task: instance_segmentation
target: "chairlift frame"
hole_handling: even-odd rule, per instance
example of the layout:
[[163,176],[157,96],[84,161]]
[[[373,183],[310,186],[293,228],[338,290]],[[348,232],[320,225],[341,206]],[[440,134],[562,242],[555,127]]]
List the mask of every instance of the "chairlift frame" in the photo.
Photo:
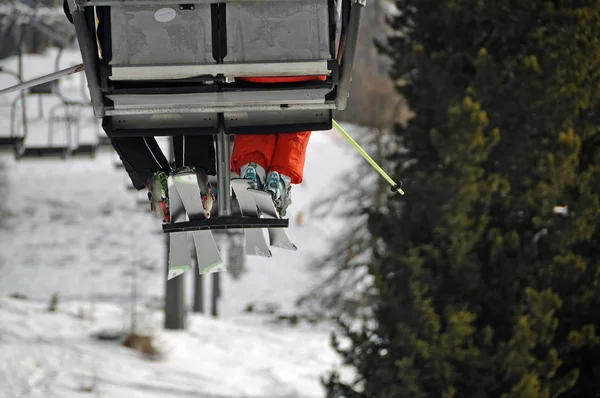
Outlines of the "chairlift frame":
[[[311,130],[330,130],[333,124],[332,111],[346,109],[361,17],[366,0],[289,0],[285,3],[303,3],[310,6],[322,1],[327,3],[327,16],[327,30],[330,58],[314,57],[309,60],[282,62],[273,61],[225,62],[227,41],[222,30],[228,29],[225,14],[227,4],[283,4],[281,0],[188,0],[183,5],[179,0],[67,0],[68,10],[75,27],[94,115],[102,119],[108,137],[131,137],[211,134],[215,136],[217,181],[219,192],[217,202],[218,218],[205,219],[189,181],[185,184],[169,176],[169,199],[173,216],[170,224],[163,224],[163,232],[171,234],[168,279],[172,278],[189,269],[183,256],[187,242],[186,232],[191,232],[195,241],[215,263],[202,265],[201,273],[219,271],[223,265],[211,234],[213,230],[241,229],[245,232],[247,253],[270,257],[271,253],[259,228],[268,229],[271,246],[297,251],[284,232],[290,220],[280,217],[268,193],[251,190],[246,179],[231,180],[230,161],[230,137],[237,134],[284,133]],[[211,31],[213,63],[161,65],[114,65],[100,60],[96,15],[91,7],[152,6],[178,5],[180,10],[193,10],[196,5],[210,8],[212,30],[216,21],[216,31]],[[242,85],[226,87],[230,83],[237,84],[236,78],[270,76],[326,75],[325,83],[311,82],[265,85],[258,89],[250,84],[250,96]],[[164,122],[158,129],[147,126],[154,116],[159,120],[164,115],[167,119],[172,116],[201,115],[184,121],[190,126],[174,126]],[[142,119],[128,118],[137,129],[113,129],[112,117],[142,116]],[[255,124],[236,124],[235,113],[253,113],[261,116]],[[51,80],[82,70],[80,65],[35,80]],[[331,15],[337,11],[338,1],[342,4],[339,36],[337,36],[337,20]],[[204,117],[205,124],[191,124],[204,114],[216,114],[216,120]],[[240,214],[232,214],[232,194],[236,195]],[[279,114],[296,115],[281,125]],[[0,94],[32,84],[27,82],[12,88],[0,90]],[[304,116],[313,116],[309,123],[300,122]],[[263,116],[272,123],[264,123]],[[145,86],[139,82],[151,82]]]
[[[22,119],[20,122],[17,118],[18,114],[17,107],[19,103],[19,99],[23,97],[25,93],[20,92],[19,96],[14,99],[8,106],[10,109],[11,120],[10,133],[8,136],[0,136],[0,149],[11,148],[13,151],[16,146],[21,144],[27,135],[27,126],[25,122],[24,124]],[[0,74],[7,74],[14,77],[22,84],[23,82],[21,76],[17,73],[6,69],[0,66]],[[23,131],[21,135],[19,135],[17,125],[22,126]]]
[[[328,72],[336,84],[334,98],[328,97],[324,103],[312,103],[305,101],[294,103],[289,92],[279,92],[278,95],[285,99],[285,109],[277,99],[270,103],[256,105],[233,101],[224,105],[199,104],[191,98],[189,104],[166,106],[160,105],[160,91],[155,94],[159,98],[154,106],[137,105],[134,98],[129,105],[118,107],[107,105],[109,95],[105,94],[108,79],[99,62],[96,32],[90,30],[89,17],[85,11],[91,7],[151,6],[153,5],[182,7],[180,0],[88,0],[67,0],[74,25],[84,65],[93,109],[96,117],[159,114],[169,115],[175,113],[180,114],[217,113],[219,118],[216,136],[217,179],[220,193],[230,192],[230,152],[229,141],[223,119],[224,112],[270,111],[275,112],[290,110],[327,111],[330,116],[333,109],[343,110],[346,108],[361,16],[367,0],[342,0],[341,30],[339,46],[329,61],[303,62],[281,65],[279,70],[299,71],[306,75]],[[169,76],[169,65],[164,65],[159,73],[171,78],[208,75],[213,77],[222,76],[226,80],[232,75],[265,75],[265,63],[227,64],[218,61],[217,64],[180,66],[172,69]],[[149,80],[159,77],[151,75],[155,69],[142,66],[128,67],[128,75],[123,73],[125,68],[113,65],[110,69],[112,76],[122,80],[129,80],[128,76],[134,75]],[[220,194],[218,198],[219,219],[231,216],[232,196]],[[217,4],[277,2],[279,0],[220,0]],[[185,7],[215,4],[212,0],[186,0]],[[170,133],[165,135],[184,135],[191,134],[191,129],[170,129]],[[131,136],[139,136],[145,133],[134,131],[121,132]],[[259,224],[271,222],[275,226],[282,220],[263,220]],[[172,224],[164,227],[165,233],[175,228]],[[331,128],[331,121],[330,123],[314,130]],[[309,126],[300,126],[298,131],[307,130]],[[213,228],[212,221],[206,224],[206,228]],[[223,229],[231,223],[223,220]],[[151,131],[145,134],[156,135],[156,131]],[[241,95],[233,92],[231,97]],[[222,98],[228,93],[219,93]],[[216,133],[210,129],[205,133]],[[231,222],[239,227],[244,225]],[[305,0],[287,0],[300,2]]]
[[[0,91],[0,95],[19,90],[21,94],[14,99],[11,105],[11,132],[9,137],[0,137],[0,147],[4,148],[11,147],[17,159],[26,158],[57,157],[64,159],[69,156],[89,155],[93,157],[99,142],[92,142],[88,144],[80,144],[81,128],[76,108],[89,108],[89,102],[69,100],[63,96],[59,89],[57,80],[61,77],[83,71],[83,64],[73,66],[59,71],[59,63],[63,48],[70,40],[56,34],[48,29],[35,15],[29,17],[29,25],[61,44],[59,51],[55,59],[55,72],[23,83],[22,75],[22,45],[23,33],[21,33],[18,44],[19,72],[13,72],[0,68],[0,72],[8,73],[18,79],[19,84]],[[27,116],[25,110],[27,97],[38,95],[39,107],[38,119],[44,118],[42,96],[47,95],[53,95],[57,97],[60,103],[53,106],[50,111],[50,120],[48,124],[48,146],[28,146],[26,140],[28,127]],[[54,123],[60,118],[58,114],[61,110],[65,113],[64,118],[67,141],[66,146],[53,146],[52,142],[55,131]],[[22,108],[21,114],[23,119],[20,125],[17,119],[19,103]],[[18,135],[17,125],[22,126],[23,133]],[[96,140],[99,141],[98,126],[96,126]]]

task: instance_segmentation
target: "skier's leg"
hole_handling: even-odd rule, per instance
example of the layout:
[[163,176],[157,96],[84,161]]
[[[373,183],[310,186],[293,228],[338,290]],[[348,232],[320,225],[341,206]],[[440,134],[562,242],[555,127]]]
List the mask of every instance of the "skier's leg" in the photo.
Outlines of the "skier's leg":
[[265,190],[271,193],[275,204],[281,216],[285,215],[287,207],[291,204],[291,184],[298,184],[302,182],[307,147],[311,132],[299,132],[301,133],[280,134],[278,135],[273,157],[266,179],[266,183]]
[[177,136],[173,137],[173,143],[175,159],[175,168],[190,167],[203,170],[209,175],[216,175],[216,166],[215,149],[212,135],[204,135],[200,136]]
[[305,132],[278,134],[273,156],[268,171],[275,171],[279,173],[291,177],[291,184],[300,184],[303,179],[303,173],[306,156],[306,152],[311,133],[309,130]]
[[175,168],[189,167],[194,169],[196,174],[206,219],[210,217],[215,198],[208,176],[216,174],[216,168],[215,149],[212,135],[203,135],[201,136],[177,136],[173,137],[173,143],[175,159]]
[[256,163],[266,169],[268,168],[271,162],[277,139],[277,134],[244,134],[235,136],[234,146],[231,161],[231,165],[232,171],[239,174],[241,167],[248,163],[252,162]]
[[275,134],[261,134],[257,135],[237,135],[235,138],[231,164],[232,171],[238,174],[243,178],[249,179],[253,181],[253,188],[258,189],[262,188],[267,170],[271,162],[277,139]]
[[112,145],[119,156],[135,188],[139,190],[145,187],[148,189],[148,197],[151,203],[151,210],[164,222],[170,222],[170,213],[168,207],[167,196],[167,179],[170,169],[169,164],[156,141],[153,137],[130,137],[116,138],[112,137],[111,140]]
[[128,137],[116,138],[112,137],[111,140],[112,145],[119,156],[131,180],[134,187],[139,190],[143,189],[152,176],[158,172],[162,171],[169,174],[170,169],[169,164],[156,141],[153,137]]

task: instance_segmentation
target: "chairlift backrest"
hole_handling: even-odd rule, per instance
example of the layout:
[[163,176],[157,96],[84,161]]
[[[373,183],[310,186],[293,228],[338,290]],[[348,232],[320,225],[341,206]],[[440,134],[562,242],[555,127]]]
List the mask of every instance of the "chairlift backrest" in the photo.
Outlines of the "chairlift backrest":
[[220,62],[251,62],[328,60],[334,56],[329,15],[337,11],[329,9],[336,3],[325,0],[290,0],[284,1],[231,2],[216,4],[167,4],[152,6],[129,5],[125,2],[110,9],[111,37],[113,43],[111,65],[210,64]]

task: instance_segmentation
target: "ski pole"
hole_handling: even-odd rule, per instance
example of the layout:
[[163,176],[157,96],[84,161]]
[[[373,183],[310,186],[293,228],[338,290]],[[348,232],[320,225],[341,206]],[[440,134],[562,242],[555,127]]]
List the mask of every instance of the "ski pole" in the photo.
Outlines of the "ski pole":
[[6,94],[12,92],[22,90],[42,84],[57,80],[62,77],[65,76],[80,72],[84,70],[84,64],[78,64],[62,70],[43,76],[34,79],[29,81],[25,82],[0,90],[0,95]]
[[358,151],[381,175],[385,178],[388,183],[390,183],[392,192],[398,192],[403,195],[406,193],[401,189],[402,183],[397,183],[376,163],[361,147],[336,121],[332,119],[333,124],[336,128]]

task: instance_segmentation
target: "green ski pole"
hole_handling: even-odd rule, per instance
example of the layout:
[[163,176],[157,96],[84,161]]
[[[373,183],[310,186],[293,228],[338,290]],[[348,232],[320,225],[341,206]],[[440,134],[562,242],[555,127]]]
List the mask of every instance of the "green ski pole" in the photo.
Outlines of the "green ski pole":
[[406,193],[401,189],[402,183],[397,183],[376,163],[361,147],[336,121],[332,119],[333,124],[336,128],[374,168],[385,178],[388,183],[390,183],[392,192],[398,192],[403,195]]

